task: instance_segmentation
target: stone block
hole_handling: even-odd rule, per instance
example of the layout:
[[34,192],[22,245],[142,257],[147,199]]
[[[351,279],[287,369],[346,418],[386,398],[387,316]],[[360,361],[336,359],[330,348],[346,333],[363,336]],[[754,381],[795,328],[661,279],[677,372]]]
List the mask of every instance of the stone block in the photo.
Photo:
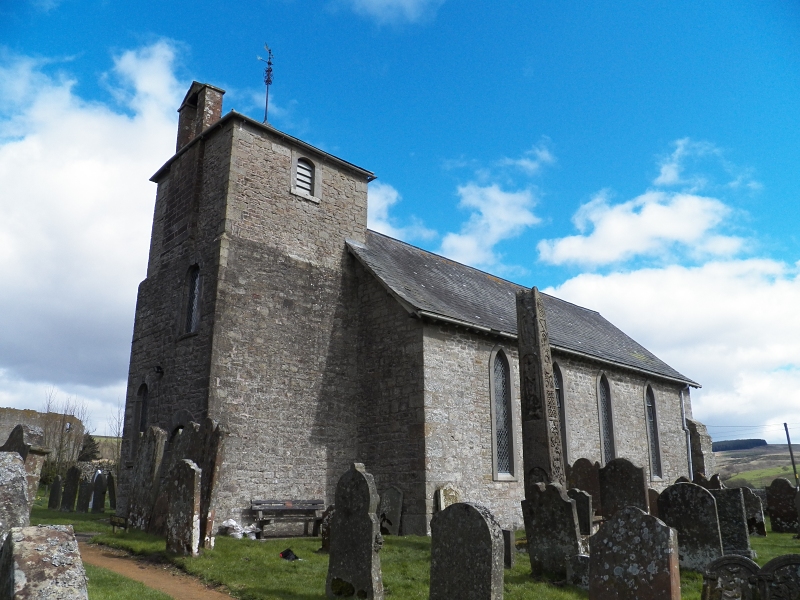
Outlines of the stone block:
[[766,489],[768,510],[770,517],[771,528],[774,533],[796,533],[799,531],[798,526],[798,512],[795,500],[797,493],[795,488],[789,480],[785,478],[776,478]]
[[666,488],[659,497],[659,514],[662,521],[677,530],[681,567],[702,572],[710,563],[723,555],[722,542],[717,511],[716,501],[710,491],[691,483],[679,483]]
[[77,466],[73,466],[68,469],[65,479],[63,494],[62,495],[61,510],[67,512],[71,512],[75,510],[76,501],[79,489],[81,475],[81,471]]
[[168,505],[166,519],[166,546],[168,551],[184,555],[198,556],[201,539],[200,532],[200,504],[202,471],[192,460],[184,459],[174,465],[168,476],[167,483]]
[[562,580],[566,577],[566,560],[570,557],[582,553],[580,532],[575,504],[566,494],[560,485],[538,483],[531,487],[531,496],[521,502],[532,572],[533,576],[542,576]]
[[609,462],[599,470],[600,493],[602,505],[602,514],[607,519],[611,517],[619,510],[627,506],[634,506],[649,513],[649,505],[645,469],[636,466],[625,458],[618,458]]
[[704,572],[702,598],[704,600],[759,600],[757,584],[757,577],[759,570],[758,565],[750,559],[742,556],[728,555],[717,559],[708,564]]
[[379,508],[378,513],[382,534],[396,535],[400,535],[401,525],[401,519],[404,493],[399,488],[392,486],[385,490],[380,498]]
[[567,491],[568,497],[575,501],[576,510],[581,534],[587,536],[592,534],[593,515],[592,502],[592,496],[587,492],[574,488]]
[[678,543],[676,532],[660,520],[636,507],[628,506],[617,511],[611,519],[603,523],[596,534],[590,539],[589,600],[680,600],[680,574],[678,560]]
[[53,510],[57,510],[61,507],[62,491],[62,481],[60,476],[56,475],[50,487],[50,492],[48,502],[48,509]]
[[752,559],[756,556],[750,546],[743,494],[741,488],[725,489],[713,489],[709,489],[717,503],[717,510],[724,555],[736,554]]
[[434,516],[431,522],[431,547],[430,600],[449,600],[455,598],[466,600],[501,600],[503,596],[504,557],[502,530],[489,510],[479,505],[467,503],[456,503]]
[[27,476],[23,459],[15,452],[0,452],[0,543],[4,539],[9,530],[14,527],[26,527],[29,523],[29,510]]

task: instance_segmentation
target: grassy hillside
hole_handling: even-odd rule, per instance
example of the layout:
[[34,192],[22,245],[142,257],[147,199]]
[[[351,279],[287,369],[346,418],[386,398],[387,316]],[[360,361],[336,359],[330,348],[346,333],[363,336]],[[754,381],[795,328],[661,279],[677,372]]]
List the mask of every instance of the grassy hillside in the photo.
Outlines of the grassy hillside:
[[[776,477],[784,477],[792,481],[794,480],[788,445],[777,445],[773,444],[744,450],[738,450],[715,452],[716,465],[722,479],[726,486],[741,485],[749,485],[753,487],[767,487]],[[792,444],[795,460],[800,461],[800,445]]]

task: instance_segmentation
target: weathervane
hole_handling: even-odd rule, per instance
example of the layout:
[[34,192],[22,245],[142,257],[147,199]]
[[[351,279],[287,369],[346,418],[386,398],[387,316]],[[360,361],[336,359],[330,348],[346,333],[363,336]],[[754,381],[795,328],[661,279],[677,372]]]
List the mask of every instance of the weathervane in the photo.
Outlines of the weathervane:
[[266,60],[257,55],[257,59],[267,64],[264,73],[264,81],[266,88],[265,111],[263,123],[267,124],[267,119],[269,96],[269,89],[272,82],[272,77],[273,71],[272,64],[273,55],[271,50],[265,42],[264,46],[268,54],[268,59]]

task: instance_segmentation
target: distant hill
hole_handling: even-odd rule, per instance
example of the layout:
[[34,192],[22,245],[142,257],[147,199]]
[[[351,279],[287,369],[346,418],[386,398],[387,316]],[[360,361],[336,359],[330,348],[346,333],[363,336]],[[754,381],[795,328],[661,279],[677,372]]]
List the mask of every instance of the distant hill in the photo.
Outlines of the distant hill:
[[760,439],[739,439],[737,440],[729,440],[716,442],[712,442],[712,451],[716,452],[734,450],[744,450],[761,446],[766,446],[767,444],[766,440]]
[[[784,477],[794,482],[794,478],[788,446],[784,444],[768,444],[742,450],[730,450],[715,452],[716,469],[719,473],[724,484],[730,487],[745,485],[761,488],[767,486],[777,477]],[[794,443],[792,447],[796,459],[800,462],[800,445]]]

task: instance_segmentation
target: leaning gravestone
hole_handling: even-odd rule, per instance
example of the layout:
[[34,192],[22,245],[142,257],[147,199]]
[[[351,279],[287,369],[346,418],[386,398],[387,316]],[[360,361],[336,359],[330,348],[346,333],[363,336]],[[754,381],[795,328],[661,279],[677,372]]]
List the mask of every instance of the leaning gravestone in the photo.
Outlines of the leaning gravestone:
[[23,460],[27,476],[28,494],[28,510],[32,509],[36,497],[42,466],[47,456],[52,450],[43,447],[44,435],[42,428],[37,426],[17,425],[12,431],[4,445],[0,448],[0,452],[17,452]]
[[650,514],[658,518],[658,500],[660,493],[656,490],[648,487],[648,499]]
[[456,503],[441,512],[435,514],[431,522],[430,600],[503,600],[504,557],[502,530],[489,510],[481,506],[468,503]]
[[57,510],[61,507],[62,491],[62,484],[60,476],[56,475],[51,485],[48,503],[48,509],[53,510]]
[[166,431],[151,425],[139,440],[133,472],[129,483],[128,516],[129,526],[137,529],[146,530],[150,522],[152,514],[152,509],[159,486],[159,473],[167,437]]
[[515,530],[502,530],[503,538],[504,564],[505,568],[509,569],[513,568],[516,562]]
[[740,488],[726,489],[709,489],[717,503],[717,510],[724,555],[740,555],[751,559],[756,558],[750,546],[743,494]]
[[362,463],[354,463],[338,482],[335,497],[335,509],[331,525],[330,554],[325,594],[330,598],[350,596],[360,598],[382,600],[384,596],[379,554],[383,542],[376,513],[378,502],[378,497],[372,475],[366,472]]
[[94,491],[94,486],[93,482],[82,479],[80,482],[76,507],[76,512],[84,513],[89,512]]
[[166,547],[168,551],[184,555],[197,556],[199,552],[200,538],[200,517],[201,469],[191,460],[185,459],[175,464],[168,475],[167,488],[169,501],[166,519]]
[[757,579],[759,568],[757,564],[750,559],[742,556],[728,555],[712,561],[705,569],[704,574],[702,600],[758,600]]
[[378,514],[382,534],[386,534],[398,536],[400,533],[401,518],[404,494],[399,488],[392,486],[385,490],[380,498]]
[[106,476],[101,473],[95,477],[93,485],[92,508],[92,512],[97,513],[101,513],[105,512],[105,503],[107,487]]
[[796,600],[800,598],[800,554],[789,554],[772,559],[761,568],[758,575],[758,584],[760,595],[760,600]]
[[747,487],[741,488],[745,505],[745,509],[747,520],[748,531],[749,535],[766,536],[765,522],[762,503],[760,497],[755,494],[751,488]]
[[0,544],[4,539],[9,530],[14,527],[26,527],[29,523],[27,475],[24,463],[19,454],[15,452],[0,452]]
[[71,525],[38,525],[40,526],[12,528],[0,552],[0,598],[19,600],[67,600],[88,600],[87,580],[73,530]]
[[107,488],[109,500],[110,510],[115,511],[116,509],[116,484],[115,479],[112,473],[107,474]]
[[611,517],[619,510],[627,506],[634,506],[648,513],[649,509],[647,486],[644,469],[636,466],[625,458],[618,458],[612,460],[599,470],[600,493],[602,505],[602,514],[607,519]]
[[681,567],[702,572],[709,563],[723,555],[722,542],[715,498],[708,490],[691,483],[679,483],[666,488],[659,496],[659,514],[662,521],[677,530]]
[[766,489],[768,510],[770,515],[771,528],[774,533],[798,533],[798,514],[795,499],[797,493],[794,487],[788,479],[784,478],[777,478]]
[[522,509],[533,576],[544,575],[551,578],[562,580],[566,577],[566,559],[581,553],[581,541],[579,523],[574,501],[569,498],[560,485],[539,483],[531,486],[531,492],[528,498],[522,501]]
[[595,535],[590,538],[589,569],[589,599],[594,600],[680,600],[680,575],[678,561],[678,542],[675,531],[658,519],[636,507],[628,506],[616,512],[614,516],[603,524]]
[[75,508],[81,476],[81,471],[78,467],[74,466],[69,468],[66,475],[61,505],[61,510],[67,512],[72,512]]
[[579,458],[572,466],[567,469],[568,487],[582,490],[588,493],[592,496],[592,504],[594,511],[601,515],[601,499],[600,492],[599,471],[600,467],[599,462],[592,462],[585,458]]
[[593,514],[592,507],[592,496],[587,492],[575,488],[567,490],[567,494],[569,498],[575,501],[576,510],[578,518],[580,531],[581,535],[592,535],[592,529]]

